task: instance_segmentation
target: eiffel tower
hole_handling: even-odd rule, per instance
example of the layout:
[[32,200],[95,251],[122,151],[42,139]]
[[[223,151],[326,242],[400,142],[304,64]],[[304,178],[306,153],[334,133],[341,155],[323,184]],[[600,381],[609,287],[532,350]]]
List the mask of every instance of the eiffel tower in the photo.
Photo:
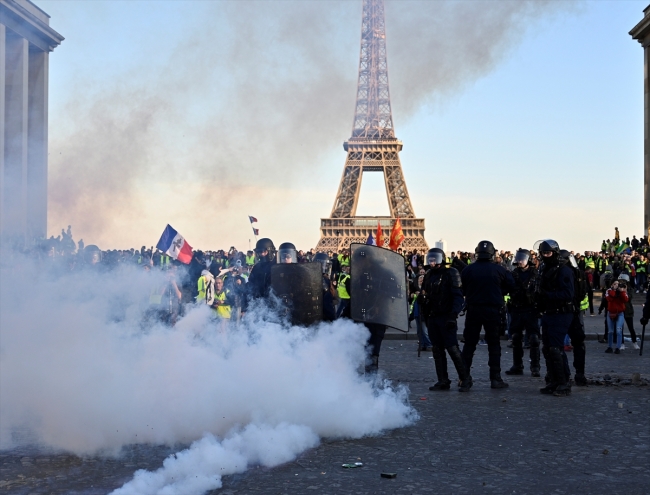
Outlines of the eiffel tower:
[[[416,219],[407,189],[399,157],[403,144],[395,137],[390,100],[386,48],[384,0],[363,0],[361,48],[356,105],[352,135],[344,144],[347,157],[338,191],[330,217],[321,219],[321,236],[315,251],[335,252],[348,247],[352,243],[365,243],[370,233],[374,236],[379,222],[387,238],[396,219],[400,218],[405,239],[400,247],[407,250],[417,249],[421,252],[429,249],[424,236],[424,219]],[[391,217],[357,217],[356,215],[363,172],[383,172]]]

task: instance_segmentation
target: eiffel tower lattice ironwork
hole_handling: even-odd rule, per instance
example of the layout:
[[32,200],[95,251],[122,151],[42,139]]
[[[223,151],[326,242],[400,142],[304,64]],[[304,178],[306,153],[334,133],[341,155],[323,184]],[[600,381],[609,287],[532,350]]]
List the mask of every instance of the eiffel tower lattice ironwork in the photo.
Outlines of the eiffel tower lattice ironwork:
[[[395,221],[400,217],[405,238],[401,246],[405,249],[429,250],[424,235],[424,219],[416,219],[405,182],[399,156],[403,144],[395,136],[394,132],[390,99],[386,48],[384,0],[363,0],[363,11],[360,60],[355,114],[351,138],[343,144],[347,155],[345,166],[330,218],[321,219],[321,235],[316,251],[337,251],[355,242],[365,243],[370,233],[375,234],[378,222],[388,236]],[[383,172],[391,217],[357,217],[356,215],[363,172]]]

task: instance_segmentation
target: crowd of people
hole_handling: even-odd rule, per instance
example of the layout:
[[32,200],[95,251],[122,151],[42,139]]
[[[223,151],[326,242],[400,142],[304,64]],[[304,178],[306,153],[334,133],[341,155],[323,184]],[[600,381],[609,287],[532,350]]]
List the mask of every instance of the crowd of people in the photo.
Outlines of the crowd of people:
[[[606,353],[618,354],[624,349],[623,326],[627,325],[634,347],[638,349],[633,302],[634,294],[648,294],[648,237],[621,240],[617,227],[613,240],[603,240],[599,250],[580,253],[560,249],[555,240],[538,241],[531,250],[497,251],[489,241],[482,241],[473,252],[454,252],[447,254],[435,248],[425,252],[396,250],[403,257],[410,309],[410,320],[415,323],[418,339],[418,352],[429,349],[433,352],[438,380],[431,390],[450,389],[445,350],[458,370],[460,391],[468,391],[472,384],[470,369],[476,345],[488,345],[491,387],[496,388],[507,386],[500,376],[500,336],[507,333],[513,352],[513,365],[505,374],[519,375],[524,373],[523,359],[524,349],[530,349],[531,375],[540,377],[540,336],[547,365],[547,385],[542,392],[562,396],[570,394],[570,373],[566,352],[574,351],[575,384],[584,385],[585,338],[583,316],[605,313],[605,331],[601,341],[607,344]],[[82,240],[75,244],[69,225],[59,236],[44,240],[25,252],[51,269],[66,272],[87,269],[109,271],[125,265],[136,266],[148,271],[165,271],[165,282],[151,291],[147,318],[173,325],[189,306],[206,304],[222,328],[240,320],[245,314],[252,299],[269,296],[269,267],[274,263],[321,263],[323,278],[323,321],[350,317],[350,248],[328,253],[297,250],[292,243],[283,243],[277,251],[269,239],[259,240],[255,250],[240,251],[236,249],[194,251],[190,263],[185,265],[153,247],[121,250],[102,250],[95,245],[85,246]],[[466,315],[462,353],[458,347],[456,318],[465,311]],[[373,359],[378,359],[383,331],[373,350]],[[650,308],[646,305],[641,323],[645,326]],[[597,309],[594,305],[594,295],[601,298]],[[479,339],[482,328],[486,338]]]

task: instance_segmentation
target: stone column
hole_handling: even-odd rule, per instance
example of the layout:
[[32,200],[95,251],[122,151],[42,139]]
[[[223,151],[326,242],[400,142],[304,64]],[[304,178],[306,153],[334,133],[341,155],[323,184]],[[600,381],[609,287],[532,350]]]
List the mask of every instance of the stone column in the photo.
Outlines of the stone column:
[[650,148],[650,89],[648,75],[650,56],[650,49],[647,43],[644,43],[644,221],[645,233],[650,239]]
[[644,50],[644,228],[646,235],[650,237],[650,89],[648,77],[648,72],[650,68],[650,5],[644,11],[644,18],[628,33],[641,44]]
[[3,84],[0,84],[0,224],[5,225],[5,220],[4,216],[5,208],[5,182],[4,178],[5,174],[5,159],[4,155],[5,145],[5,85],[6,47],[6,27],[0,23],[0,80]]
[[28,87],[28,134],[27,177],[27,218],[26,233],[29,242],[33,239],[46,237],[47,231],[47,189],[48,169],[47,165],[48,133],[48,69],[49,53],[39,50],[31,50],[29,54]]
[[28,150],[28,86],[29,42],[25,39],[10,32],[6,32],[5,98],[4,197],[3,211],[5,223],[5,232],[18,241],[18,236],[22,236],[22,240],[26,242],[27,212]]

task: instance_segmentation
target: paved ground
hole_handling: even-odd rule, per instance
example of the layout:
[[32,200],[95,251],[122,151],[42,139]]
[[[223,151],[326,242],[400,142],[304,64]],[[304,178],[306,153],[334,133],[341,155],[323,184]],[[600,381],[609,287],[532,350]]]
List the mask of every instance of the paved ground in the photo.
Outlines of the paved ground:
[[[351,441],[327,441],[317,448],[307,452],[294,462],[273,469],[257,468],[243,474],[224,478],[224,487],[213,494],[283,494],[319,493],[328,494],[415,493],[576,494],[648,494],[650,485],[650,371],[650,349],[640,358],[637,351],[627,350],[620,355],[604,354],[605,346],[594,341],[587,342],[587,376],[603,385],[593,384],[585,388],[574,387],[570,398],[543,397],[538,391],[544,380],[527,376],[508,378],[510,389],[491,391],[487,378],[487,347],[478,347],[473,374],[476,383],[469,394],[454,391],[433,393],[427,390],[433,381],[433,360],[424,354],[418,360],[415,342],[386,341],[379,364],[391,380],[409,384],[412,403],[422,418],[411,427],[391,431],[381,436]],[[137,468],[157,469],[165,457],[176,450],[165,447],[133,446],[121,459],[80,458],[28,449],[0,453],[0,493],[25,494],[104,494],[128,481]],[[363,461],[363,468],[343,469],[341,463]],[[504,345],[503,368],[510,367],[511,355]],[[641,385],[629,384],[634,372],[641,373]],[[396,479],[381,479],[381,472],[397,473]]]

